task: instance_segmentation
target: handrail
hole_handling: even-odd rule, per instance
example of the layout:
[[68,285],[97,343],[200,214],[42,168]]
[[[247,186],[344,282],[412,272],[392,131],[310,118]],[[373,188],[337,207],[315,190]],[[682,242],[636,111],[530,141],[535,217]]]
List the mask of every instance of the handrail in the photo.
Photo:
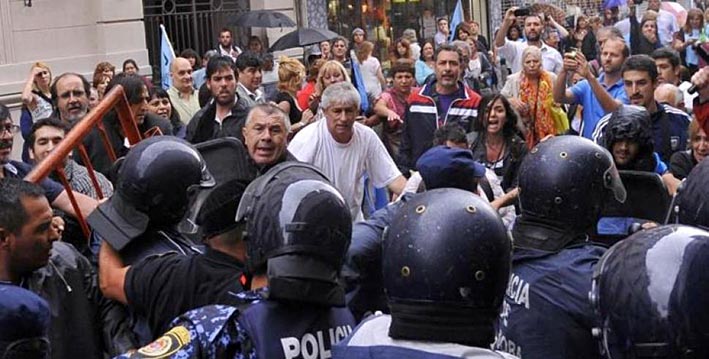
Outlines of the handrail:
[[103,117],[115,107],[123,133],[132,146],[141,141],[143,137],[139,130],[122,86],[118,84],[106,94],[100,103],[72,128],[54,150],[25,177],[27,181],[37,183],[53,172],[57,173],[60,181],[67,192],[78,221],[88,242],[90,235],[90,231],[84,216],[81,212],[64,171],[63,164],[65,159],[74,149],[78,147],[80,157],[87,168],[89,176],[99,198],[103,198],[104,194],[101,190],[93,168],[83,143],[84,138],[89,135],[94,127],[98,130],[107,153],[112,162],[116,160],[116,155],[110,143],[105,129],[103,125]]

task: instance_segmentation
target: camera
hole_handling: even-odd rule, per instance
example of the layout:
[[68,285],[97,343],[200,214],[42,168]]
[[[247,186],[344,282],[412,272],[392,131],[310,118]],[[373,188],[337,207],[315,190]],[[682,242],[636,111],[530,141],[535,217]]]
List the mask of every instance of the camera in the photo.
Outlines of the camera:
[[523,7],[525,8],[520,8],[515,10],[514,13],[514,15],[518,17],[525,16],[529,16],[531,13],[531,8],[527,7]]

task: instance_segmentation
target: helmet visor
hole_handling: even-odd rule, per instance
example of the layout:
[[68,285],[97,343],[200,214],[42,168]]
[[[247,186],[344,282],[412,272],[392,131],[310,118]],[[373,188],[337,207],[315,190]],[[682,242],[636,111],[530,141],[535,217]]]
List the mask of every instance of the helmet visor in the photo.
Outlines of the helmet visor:
[[615,200],[621,203],[625,202],[627,197],[627,193],[625,188],[623,184],[618,171],[613,162],[610,167],[605,171],[604,176],[604,187],[610,190],[613,194]]

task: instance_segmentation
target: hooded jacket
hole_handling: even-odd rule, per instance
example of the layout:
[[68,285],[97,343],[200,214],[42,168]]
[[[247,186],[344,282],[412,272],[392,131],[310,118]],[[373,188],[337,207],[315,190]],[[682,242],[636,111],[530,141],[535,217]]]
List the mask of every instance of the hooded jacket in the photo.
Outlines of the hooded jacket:
[[623,165],[616,164],[619,170],[632,170],[639,171],[654,172],[657,166],[657,161],[654,155],[654,142],[650,116],[648,112],[643,108],[635,106],[621,106],[612,114],[607,125],[604,130],[604,135],[602,144],[609,152],[613,153],[613,146],[616,142],[624,140],[629,140],[638,144],[639,150],[636,156],[629,164]]

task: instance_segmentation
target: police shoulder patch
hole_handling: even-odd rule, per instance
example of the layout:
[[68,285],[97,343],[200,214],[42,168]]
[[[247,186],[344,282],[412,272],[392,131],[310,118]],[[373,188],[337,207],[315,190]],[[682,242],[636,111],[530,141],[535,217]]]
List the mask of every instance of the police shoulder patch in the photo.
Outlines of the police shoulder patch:
[[161,337],[149,344],[139,349],[136,354],[138,354],[137,358],[166,358],[178,351],[185,345],[190,342],[191,337],[188,329],[183,326],[178,326],[173,328]]

